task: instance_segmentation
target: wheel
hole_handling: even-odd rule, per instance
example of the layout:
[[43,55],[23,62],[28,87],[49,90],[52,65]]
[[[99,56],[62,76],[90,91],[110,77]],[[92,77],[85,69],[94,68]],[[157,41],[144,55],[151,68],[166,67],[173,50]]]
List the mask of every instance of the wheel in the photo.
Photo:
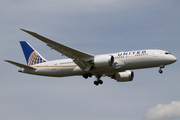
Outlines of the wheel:
[[92,74],[91,73],[87,73],[88,77],[92,77]]
[[161,70],[159,70],[159,73],[162,74],[164,72]]
[[98,81],[94,81],[94,83],[97,87],[99,84],[99,82]]
[[87,74],[83,74],[83,76],[86,80],[88,77],[88,75]]
[[103,84],[103,81],[101,80],[97,81],[100,83],[98,84]]

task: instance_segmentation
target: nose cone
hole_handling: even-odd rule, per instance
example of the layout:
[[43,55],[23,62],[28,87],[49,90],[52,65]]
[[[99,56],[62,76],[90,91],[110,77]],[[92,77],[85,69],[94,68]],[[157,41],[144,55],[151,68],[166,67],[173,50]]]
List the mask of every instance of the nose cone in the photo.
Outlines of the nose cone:
[[174,62],[178,61],[177,60],[177,59],[174,55],[173,58]]
[[164,59],[165,65],[171,64],[177,61],[177,58],[175,56],[171,55],[168,57],[167,57]]
[[171,57],[171,62],[173,63],[177,61],[177,58],[174,56]]

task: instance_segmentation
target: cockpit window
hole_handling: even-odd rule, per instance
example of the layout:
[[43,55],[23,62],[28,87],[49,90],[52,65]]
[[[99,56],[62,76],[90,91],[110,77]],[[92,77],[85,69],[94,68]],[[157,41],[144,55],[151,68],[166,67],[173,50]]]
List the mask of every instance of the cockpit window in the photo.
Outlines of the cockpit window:
[[172,53],[166,52],[164,53],[166,54],[170,54]]

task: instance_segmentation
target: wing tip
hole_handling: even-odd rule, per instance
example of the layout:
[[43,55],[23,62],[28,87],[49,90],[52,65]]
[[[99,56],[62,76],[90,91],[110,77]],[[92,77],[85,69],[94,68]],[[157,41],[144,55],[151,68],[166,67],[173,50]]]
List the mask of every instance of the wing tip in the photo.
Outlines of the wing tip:
[[25,31],[27,30],[20,28],[19,27],[20,30]]
[[3,60],[6,62],[10,62],[10,60]]
[[20,30],[21,30],[27,33],[32,34],[36,34],[36,33],[31,31],[20,28]]

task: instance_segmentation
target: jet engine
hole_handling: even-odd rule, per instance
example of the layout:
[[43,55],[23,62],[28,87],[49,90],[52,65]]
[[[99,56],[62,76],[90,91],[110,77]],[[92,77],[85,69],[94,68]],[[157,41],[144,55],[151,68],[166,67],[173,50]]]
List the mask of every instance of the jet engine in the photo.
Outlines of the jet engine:
[[125,82],[132,81],[134,77],[134,72],[132,71],[126,70],[128,71],[120,72],[116,73],[112,78],[113,78],[118,82]]
[[95,55],[93,62],[95,67],[104,67],[113,66],[114,64],[114,57],[111,55],[97,55],[96,57]]

